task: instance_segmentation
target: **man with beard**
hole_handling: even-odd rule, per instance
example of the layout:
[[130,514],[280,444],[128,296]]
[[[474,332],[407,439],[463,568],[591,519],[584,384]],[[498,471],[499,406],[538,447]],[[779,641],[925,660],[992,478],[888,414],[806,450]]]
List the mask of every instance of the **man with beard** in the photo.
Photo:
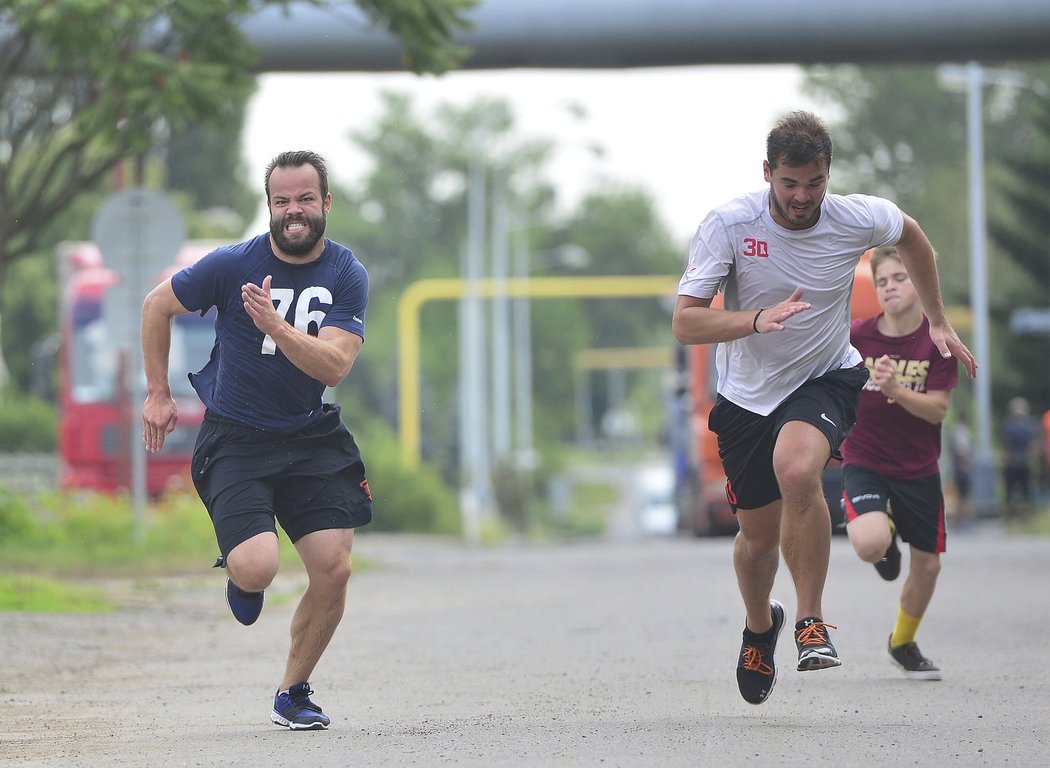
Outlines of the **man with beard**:
[[[932,246],[916,222],[888,200],[869,196],[827,194],[833,142],[821,119],[807,112],[795,112],[780,120],[768,135],[763,175],[769,189],[742,196],[714,210],[702,221],[690,245],[688,265],[680,284],[673,320],[674,337],[682,344],[717,344],[718,394],[709,418],[728,480],[726,490],[740,527],[734,548],[734,566],[746,613],[741,650],[737,658],[737,681],[742,698],[755,705],[764,702],[776,683],[775,645],[786,618],[784,606],[770,597],[782,550],[793,580],[797,602],[794,623],[799,672],[836,667],[841,663],[823,618],[822,595],[829,562],[831,525],[821,482],[822,471],[831,457],[840,458],[839,447],[855,420],[858,395],[868,377],[861,355],[850,344],[850,301],[856,265],[866,249],[895,244],[928,314],[931,338],[941,356],[956,355],[973,377],[977,363],[945,318]],[[717,291],[724,292],[724,309],[710,307]]]
[[306,569],[309,583],[292,618],[290,650],[271,713],[271,722],[292,729],[325,729],[331,721],[311,699],[309,678],[335,632],[344,611],[354,529],[371,521],[372,500],[359,450],[341,418],[339,405],[321,402],[325,386],[335,387],[348,375],[363,341],[369,281],[364,267],[347,248],[323,237],[331,199],[324,159],[309,151],[280,153],[269,165],[264,176],[271,231],[239,244],[219,248],[155,288],[144,300],[141,333],[148,393],[142,410],[146,451],[158,452],[177,423],[177,407],[169,388],[167,367],[173,316],[216,308],[216,341],[206,367],[188,377],[207,410],[190,465],[194,484],[212,519],[220,552],[216,565],[227,567],[226,600],[236,620],[247,626],[261,614],[264,592],[276,575],[279,563],[277,522],[294,545]]

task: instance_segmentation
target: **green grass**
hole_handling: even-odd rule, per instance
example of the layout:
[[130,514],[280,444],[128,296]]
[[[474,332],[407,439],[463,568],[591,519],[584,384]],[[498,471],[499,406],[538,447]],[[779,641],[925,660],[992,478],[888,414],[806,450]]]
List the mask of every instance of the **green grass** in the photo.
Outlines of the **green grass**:
[[[87,579],[103,585],[105,579],[134,579],[140,582],[163,576],[207,573],[218,553],[211,521],[201,501],[192,493],[170,495],[150,503],[139,520],[128,497],[82,492],[52,492],[18,495],[0,485],[0,611],[102,611],[114,609],[117,599],[108,600],[103,586],[88,590],[79,583]],[[604,483],[576,482],[566,512],[553,516],[549,510],[538,510],[529,534],[541,538],[583,538],[600,536],[604,533],[609,507],[616,502],[618,490]],[[297,553],[282,532],[280,539],[282,571],[302,569]],[[495,544],[507,535],[506,524],[499,522],[482,533],[484,541]],[[371,565],[359,557],[354,558],[354,569],[359,571]],[[409,520],[400,529],[414,530]]]
[[[218,553],[210,518],[198,498],[190,494],[173,495],[149,504],[141,520],[136,518],[128,497],[86,493],[44,493],[32,495],[15,495],[0,487],[0,611],[107,611],[117,607],[101,588],[87,588],[76,582],[89,578],[144,578],[205,572],[213,563]],[[282,568],[302,568],[296,551],[283,535],[280,540]],[[355,559],[355,568],[363,565]]]
[[102,590],[73,584],[37,576],[10,576],[0,575],[0,612],[23,611],[43,613],[104,612],[112,610],[115,606]]
[[[149,504],[141,520],[137,519],[128,497],[86,493],[48,493],[26,496],[15,496],[0,489],[0,572],[28,573],[56,577],[103,576],[142,576],[189,573],[214,563],[218,550],[209,516],[197,497],[190,494],[172,495]],[[299,562],[293,546],[281,536],[282,562]]]
[[574,489],[571,505],[571,510],[565,520],[566,533],[576,536],[599,536],[604,533],[608,517],[608,509],[618,501],[619,489],[608,484],[592,483],[580,483]]

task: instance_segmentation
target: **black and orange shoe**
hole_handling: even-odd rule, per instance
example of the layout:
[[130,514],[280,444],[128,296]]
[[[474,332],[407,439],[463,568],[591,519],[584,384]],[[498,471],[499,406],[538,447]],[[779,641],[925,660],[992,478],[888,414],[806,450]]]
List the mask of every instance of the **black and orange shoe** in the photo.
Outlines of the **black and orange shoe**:
[[811,671],[840,666],[841,662],[831,641],[828,630],[837,627],[825,623],[818,617],[809,617],[795,624],[795,640],[798,651],[798,671]]
[[744,700],[755,705],[763,703],[772,691],[776,681],[775,649],[778,636],[785,622],[785,612],[782,604],[775,600],[770,600],[770,607],[772,626],[767,632],[760,634],[754,633],[745,626],[742,645],[738,660],[737,671],[738,688]]

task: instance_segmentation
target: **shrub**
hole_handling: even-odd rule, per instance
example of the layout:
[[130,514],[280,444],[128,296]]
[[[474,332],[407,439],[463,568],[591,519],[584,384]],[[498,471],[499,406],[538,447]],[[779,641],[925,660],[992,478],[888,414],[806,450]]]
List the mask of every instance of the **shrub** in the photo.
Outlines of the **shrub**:
[[437,472],[427,465],[409,473],[402,465],[398,443],[389,434],[365,438],[358,437],[374,502],[374,518],[366,530],[452,534],[458,534],[460,529],[457,499],[453,492],[445,486]]
[[5,487],[0,487],[0,542],[16,540],[26,542],[32,541],[36,527],[36,518],[32,513],[29,506],[23,498],[9,491]]
[[54,406],[38,398],[27,396],[13,396],[9,393],[0,400],[0,452],[51,452],[56,450],[58,417]]

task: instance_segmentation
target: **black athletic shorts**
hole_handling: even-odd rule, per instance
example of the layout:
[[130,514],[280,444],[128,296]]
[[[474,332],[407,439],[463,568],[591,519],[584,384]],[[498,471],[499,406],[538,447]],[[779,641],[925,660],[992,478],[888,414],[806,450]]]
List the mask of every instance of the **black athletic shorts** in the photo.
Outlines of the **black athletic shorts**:
[[802,421],[816,426],[827,437],[832,457],[840,459],[839,447],[855,423],[858,395],[869,377],[865,366],[831,371],[802,385],[766,417],[745,409],[718,395],[709,417],[709,427],[717,436],[720,456],[727,478],[726,493],[733,510],[759,508],[782,498],[773,467],[773,450],[781,428],[790,421]]
[[359,449],[341,419],[338,405],[325,404],[321,422],[299,433],[286,434],[264,431],[207,412],[198,435],[191,464],[193,482],[211,517],[223,558],[237,545],[262,532],[275,532],[278,522],[293,543],[305,535],[320,530],[361,527],[372,519],[372,499]]
[[921,551],[940,554],[946,550],[945,513],[941,479],[938,474],[911,480],[893,479],[860,465],[845,465],[843,469],[843,499],[846,524],[867,512],[880,511],[891,515],[902,540]]

